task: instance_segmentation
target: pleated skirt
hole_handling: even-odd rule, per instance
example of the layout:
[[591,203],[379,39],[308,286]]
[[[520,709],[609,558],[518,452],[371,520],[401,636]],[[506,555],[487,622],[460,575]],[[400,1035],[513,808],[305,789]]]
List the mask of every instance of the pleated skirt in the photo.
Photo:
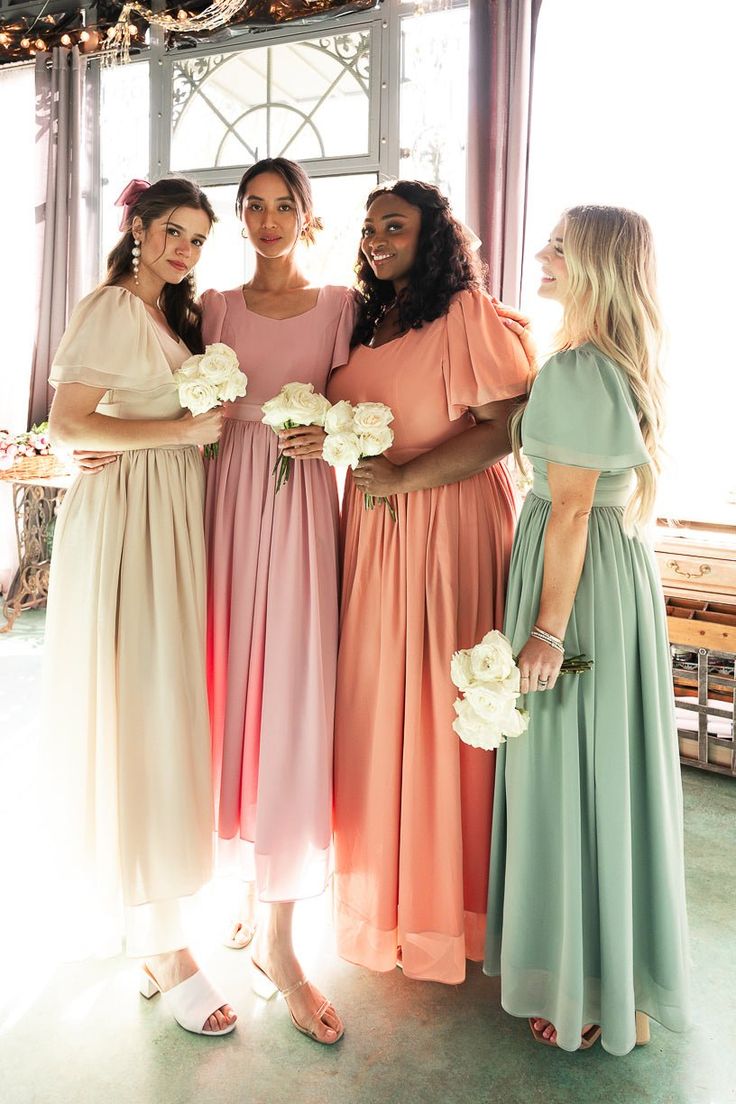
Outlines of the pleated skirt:
[[[595,661],[591,672],[561,677],[553,691],[528,695],[526,703],[531,715],[528,732],[499,748],[494,805],[485,972],[501,976],[503,1007],[514,1016],[542,1016],[555,1024],[560,1048],[576,1050],[583,1024],[601,1024],[603,1047],[614,1055],[626,1054],[634,1045],[636,1009],[678,1032],[688,1025],[688,954],[683,862],[682,796],[666,626],[660,582],[651,551],[644,543],[623,533],[621,507],[592,507],[585,563],[565,639],[566,653],[585,653]],[[524,505],[514,545],[504,628],[518,654],[536,617],[543,576],[544,538],[551,503],[530,493]]]

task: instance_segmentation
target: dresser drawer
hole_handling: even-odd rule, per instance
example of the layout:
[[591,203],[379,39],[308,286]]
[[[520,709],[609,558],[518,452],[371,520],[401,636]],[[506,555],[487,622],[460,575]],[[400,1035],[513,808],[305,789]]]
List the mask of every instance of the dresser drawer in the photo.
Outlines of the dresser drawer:
[[656,556],[663,584],[667,588],[674,588],[680,591],[708,592],[713,594],[736,595],[736,560],[707,554],[696,554],[658,550]]

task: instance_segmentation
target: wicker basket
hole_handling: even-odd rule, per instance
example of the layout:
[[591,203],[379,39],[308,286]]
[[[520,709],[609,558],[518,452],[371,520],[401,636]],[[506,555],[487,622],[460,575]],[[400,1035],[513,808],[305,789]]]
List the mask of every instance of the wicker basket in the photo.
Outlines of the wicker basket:
[[24,457],[16,461],[11,468],[0,471],[0,480],[14,482],[40,480],[46,480],[72,474],[68,465],[58,456],[52,454],[29,457]]

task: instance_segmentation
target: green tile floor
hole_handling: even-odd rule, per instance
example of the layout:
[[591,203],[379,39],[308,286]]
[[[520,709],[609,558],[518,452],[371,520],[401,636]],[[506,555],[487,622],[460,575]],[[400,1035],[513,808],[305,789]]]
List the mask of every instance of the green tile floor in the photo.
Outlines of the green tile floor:
[[237,1031],[224,1039],[207,1040],[185,1034],[168,1016],[160,998],[147,1003],[136,993],[134,967],[123,958],[65,966],[53,965],[54,902],[45,900],[36,855],[43,853],[44,827],[34,806],[33,770],[38,738],[38,701],[43,614],[22,617],[14,633],[0,638],[0,831],[3,858],[0,903],[0,1097],[2,1104],[297,1104],[628,1104],[729,1104],[736,1101],[736,782],[685,768],[686,838],[692,946],[695,1026],[687,1035],[675,1036],[653,1024],[651,1046],[617,1059],[599,1049],[571,1055],[534,1044],[525,1022],[511,1019],[499,1009],[498,985],[472,966],[464,986],[411,983],[398,971],[380,976],[340,961],[331,949],[328,900],[303,906],[298,935],[311,976],[335,1002],[346,1022],[345,1038],[334,1048],[323,1048],[293,1031],[283,1002],[264,1003],[249,992],[248,954],[219,947],[212,906],[195,944],[201,959],[241,1015]]

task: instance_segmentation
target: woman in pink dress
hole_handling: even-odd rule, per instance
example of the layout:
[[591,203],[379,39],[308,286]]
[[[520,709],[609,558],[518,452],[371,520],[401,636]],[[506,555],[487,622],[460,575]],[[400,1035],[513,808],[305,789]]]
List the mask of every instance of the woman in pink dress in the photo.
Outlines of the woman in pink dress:
[[[235,206],[256,256],[255,275],[246,285],[221,293],[213,290],[202,297],[205,342],[223,341],[235,349],[249,380],[247,397],[228,405],[218,459],[209,465],[206,496],[206,533],[208,553],[208,672],[219,859],[254,883],[262,906],[254,943],[254,989],[265,996],[280,990],[287,999],[294,1026],[327,1045],[341,1037],[343,1026],[333,1007],[304,977],[293,950],[291,930],[294,901],[322,894],[328,878],[331,835],[333,728],[338,619],[338,503],[334,472],[321,459],[323,431],[313,426],[276,434],[262,422],[262,404],[289,382],[310,383],[323,394],[330,371],[348,359],[354,307],[349,291],[342,287],[313,288],[299,268],[295,250],[300,240],[311,241],[320,222],[314,217],[309,179],[296,163],[278,157],[258,162],[242,177]],[[276,495],[273,471],[279,448],[294,459],[290,478]]]
[[[394,445],[387,455],[362,461],[347,481],[342,522],[343,572],[335,738],[335,818],[337,948],[346,959],[385,972],[400,962],[407,976],[456,984],[464,979],[466,958],[483,959],[494,756],[461,744],[452,729],[454,692],[449,673],[452,652],[475,644],[489,629],[502,626],[504,592],[514,521],[512,486],[502,461],[510,449],[507,422],[514,404],[526,392],[528,367],[522,347],[481,289],[480,275],[463,227],[453,218],[446,199],[432,186],[403,180],[370,193],[362,235],[358,316],[349,363],[331,375],[329,400],[379,401],[394,410]],[[365,510],[362,495],[389,496],[398,520],[385,507]]]

